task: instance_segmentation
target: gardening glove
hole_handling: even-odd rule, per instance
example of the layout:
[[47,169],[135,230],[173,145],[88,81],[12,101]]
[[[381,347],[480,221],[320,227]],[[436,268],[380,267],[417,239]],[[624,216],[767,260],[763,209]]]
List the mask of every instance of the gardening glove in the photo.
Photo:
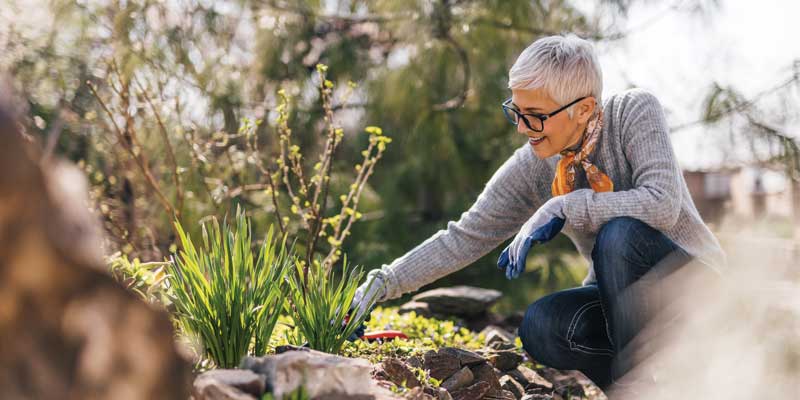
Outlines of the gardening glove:
[[[378,300],[385,295],[385,277],[378,272],[368,274],[366,281],[362,285],[358,287],[354,295],[348,314],[352,318],[358,319],[361,316],[366,314],[364,321],[369,321],[371,317],[370,313],[374,308]],[[363,322],[347,340],[354,341],[359,337],[363,336],[366,328]]]
[[566,218],[563,211],[563,196],[555,196],[542,205],[524,225],[511,243],[502,252],[497,262],[498,269],[505,270],[506,277],[510,280],[518,277],[524,270],[528,253],[533,244],[539,244],[547,242],[557,235],[563,227]]

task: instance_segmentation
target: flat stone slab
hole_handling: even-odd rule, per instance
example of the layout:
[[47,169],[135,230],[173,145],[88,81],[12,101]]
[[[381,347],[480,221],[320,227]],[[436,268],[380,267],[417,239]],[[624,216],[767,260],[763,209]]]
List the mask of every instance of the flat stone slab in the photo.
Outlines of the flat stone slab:
[[430,313],[460,316],[467,318],[473,317],[484,313],[496,302],[502,297],[502,293],[496,290],[469,286],[453,286],[455,287],[439,288],[423,292],[412,297],[412,301],[417,302],[427,303]]

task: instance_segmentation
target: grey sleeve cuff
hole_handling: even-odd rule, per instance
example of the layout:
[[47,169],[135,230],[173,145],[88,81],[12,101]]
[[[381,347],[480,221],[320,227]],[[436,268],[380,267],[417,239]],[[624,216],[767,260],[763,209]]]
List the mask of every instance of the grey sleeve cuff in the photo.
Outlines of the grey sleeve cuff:
[[377,283],[382,286],[380,292],[382,294],[377,297],[376,303],[382,302],[400,296],[400,294],[390,297],[389,295],[393,294],[393,289],[397,287],[396,280],[393,280],[394,274],[389,270],[387,265],[382,266],[384,267],[374,269],[368,272],[366,282],[368,282],[372,279],[378,279]]

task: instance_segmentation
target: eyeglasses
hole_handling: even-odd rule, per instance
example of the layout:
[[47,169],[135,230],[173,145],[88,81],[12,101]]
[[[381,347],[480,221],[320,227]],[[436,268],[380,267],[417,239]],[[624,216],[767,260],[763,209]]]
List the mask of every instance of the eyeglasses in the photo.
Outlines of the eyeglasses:
[[[552,117],[567,108],[588,97],[587,95],[579,98],[564,106],[548,114],[542,114],[528,113],[524,114],[520,112],[512,102],[511,97],[501,104],[505,116],[513,125],[517,126],[521,118],[530,130],[537,132],[542,132],[544,128],[544,121],[547,119]],[[533,117],[532,120],[526,117]]]

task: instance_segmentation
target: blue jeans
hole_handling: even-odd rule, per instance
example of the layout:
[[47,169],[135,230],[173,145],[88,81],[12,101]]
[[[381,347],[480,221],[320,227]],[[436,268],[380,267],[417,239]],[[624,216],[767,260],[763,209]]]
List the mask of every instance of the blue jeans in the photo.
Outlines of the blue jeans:
[[659,306],[645,300],[640,291],[624,290],[648,273],[648,278],[637,283],[637,290],[644,283],[653,282],[643,290],[657,290],[657,277],[666,275],[691,261],[692,257],[661,232],[634,218],[620,217],[609,221],[598,231],[592,257],[597,283],[555,292],[538,299],[529,306],[518,332],[524,349],[535,361],[553,368],[581,371],[602,389],[606,389],[632,368],[632,357],[627,356],[626,346],[644,326],[651,315]]

